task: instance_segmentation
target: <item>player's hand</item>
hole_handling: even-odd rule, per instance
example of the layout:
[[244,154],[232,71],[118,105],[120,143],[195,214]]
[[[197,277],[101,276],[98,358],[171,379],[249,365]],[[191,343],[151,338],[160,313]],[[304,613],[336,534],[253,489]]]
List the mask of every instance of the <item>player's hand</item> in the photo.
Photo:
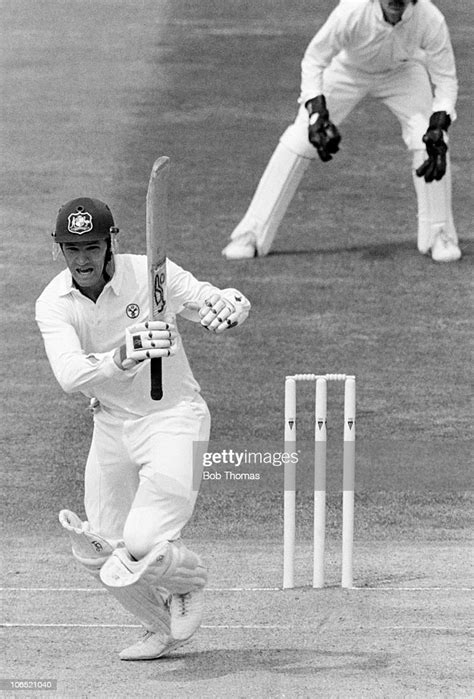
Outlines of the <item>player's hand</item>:
[[443,131],[446,131],[451,123],[451,119],[445,111],[433,113],[430,119],[428,129],[423,137],[423,142],[425,143],[428,157],[416,171],[417,176],[423,177],[428,184],[434,180],[439,181],[445,175],[446,169],[446,154],[448,147],[444,140]]
[[341,136],[337,128],[329,119],[329,113],[327,109],[324,95],[320,95],[304,103],[309,115],[308,137],[310,142],[316,149],[321,160],[324,162],[331,160],[333,155],[339,150],[339,144],[341,140]]
[[114,360],[119,367],[123,369],[128,369],[147,359],[173,356],[177,350],[177,334],[175,324],[164,321],[147,321],[147,322],[128,327],[125,332],[125,344],[118,348],[114,356]]
[[197,303],[189,303],[185,304],[186,309],[198,311],[201,325],[215,334],[219,334],[229,329],[242,324],[249,315],[251,305],[247,298],[235,289],[228,289],[226,294],[214,294],[201,305]]

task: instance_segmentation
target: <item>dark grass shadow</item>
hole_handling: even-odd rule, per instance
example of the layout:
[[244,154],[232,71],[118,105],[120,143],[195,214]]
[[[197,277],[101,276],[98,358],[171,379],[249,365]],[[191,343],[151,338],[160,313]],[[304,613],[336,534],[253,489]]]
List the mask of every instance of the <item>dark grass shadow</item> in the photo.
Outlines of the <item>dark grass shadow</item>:
[[165,659],[160,659],[157,673],[162,681],[191,681],[206,680],[238,675],[242,673],[270,672],[276,674],[303,677],[317,676],[321,673],[336,670],[343,672],[362,672],[378,670],[388,666],[392,656],[385,652],[369,652],[359,651],[347,652],[329,651],[317,647],[307,650],[300,648],[275,648],[271,649],[259,648],[240,650],[234,649],[218,650],[190,653],[176,653]]
[[[398,242],[343,246],[331,248],[321,248],[290,250],[273,250],[268,253],[268,257],[307,255],[325,255],[329,256],[344,253],[358,253],[365,259],[387,259],[394,258],[402,254],[408,253],[412,256],[421,257],[413,240],[407,240]],[[474,256],[474,241],[465,241],[461,240],[460,245],[463,256],[460,263]],[[431,261],[428,256],[427,261]]]

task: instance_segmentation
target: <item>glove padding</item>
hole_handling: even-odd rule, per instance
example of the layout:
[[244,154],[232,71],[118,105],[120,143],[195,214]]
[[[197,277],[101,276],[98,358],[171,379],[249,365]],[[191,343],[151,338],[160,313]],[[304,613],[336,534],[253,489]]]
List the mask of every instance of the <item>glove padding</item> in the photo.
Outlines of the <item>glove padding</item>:
[[338,152],[341,136],[337,128],[329,119],[329,113],[327,109],[324,95],[320,95],[306,102],[305,106],[310,116],[310,123],[308,127],[308,138],[310,142],[316,149],[320,158],[323,162],[327,162],[332,159],[332,155]]
[[446,169],[446,154],[448,147],[443,138],[443,131],[447,130],[452,121],[445,111],[433,113],[430,119],[428,129],[423,137],[423,141],[426,145],[428,157],[416,170],[417,177],[423,177],[428,184],[434,180],[439,181],[445,175]]
[[226,289],[226,295],[215,293],[202,304],[192,302],[184,304],[186,309],[197,311],[199,315],[201,325],[215,334],[219,334],[229,329],[242,324],[249,315],[251,304],[241,293],[234,289]]
[[153,358],[168,357],[174,355],[177,350],[177,334],[175,324],[163,321],[147,321],[147,322],[128,327],[125,331],[125,345],[121,348],[121,365],[123,369],[127,369],[144,360]]

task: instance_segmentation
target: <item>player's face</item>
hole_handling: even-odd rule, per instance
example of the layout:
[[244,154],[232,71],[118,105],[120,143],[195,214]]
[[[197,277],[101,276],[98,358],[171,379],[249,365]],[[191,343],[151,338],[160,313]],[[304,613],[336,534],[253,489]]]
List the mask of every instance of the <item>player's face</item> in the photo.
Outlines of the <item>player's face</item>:
[[106,252],[107,254],[107,241],[103,239],[97,240],[71,242],[63,243],[62,248],[65,259],[68,267],[74,280],[78,286],[86,291],[86,295],[94,295],[94,291],[100,293],[105,284],[103,274]]
[[381,6],[386,20],[392,24],[396,24],[401,18],[405,10],[412,0],[379,0]]

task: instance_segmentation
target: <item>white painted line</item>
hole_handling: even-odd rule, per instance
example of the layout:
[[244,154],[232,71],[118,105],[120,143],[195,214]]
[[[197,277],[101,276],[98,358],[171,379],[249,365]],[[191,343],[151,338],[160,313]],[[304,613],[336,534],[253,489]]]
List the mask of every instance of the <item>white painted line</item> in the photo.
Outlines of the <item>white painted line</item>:
[[[474,629],[470,627],[450,626],[405,626],[399,625],[397,626],[390,626],[380,627],[382,630],[393,631],[399,630],[406,631],[432,631],[453,632],[457,632],[462,631],[468,633],[472,632]],[[378,627],[376,626],[371,628],[377,629]],[[364,628],[370,628],[369,626]]]
[[242,625],[236,624],[234,625],[203,625],[199,628],[210,629],[251,629],[289,629],[292,628],[288,626],[272,625],[255,625],[247,624],[249,625],[241,624]]
[[8,622],[4,624],[0,624],[1,627],[11,629],[87,629],[139,629],[144,627],[140,624],[15,624]]
[[431,587],[363,587],[353,587],[347,589],[358,591],[396,591],[411,592],[438,591],[445,592],[443,591],[454,592],[454,591],[461,592],[474,592],[474,587],[439,587],[435,586]]
[[[95,624],[73,623],[40,623],[36,624],[30,623],[13,623],[7,622],[5,623],[0,623],[0,627],[9,628],[143,628],[143,625],[131,624]],[[259,629],[289,629],[292,627],[276,625],[236,624],[234,625],[201,625],[201,629],[248,629],[252,630]]]
[[19,588],[9,587],[1,588],[0,587],[0,591],[5,592],[68,592],[101,593],[108,592],[103,588],[47,588],[45,587],[33,588],[17,587]]
[[[27,623],[7,623],[0,624],[0,627],[9,628],[115,628],[143,628],[143,625],[131,624],[98,624],[64,623],[37,624]],[[200,629],[217,630],[293,630],[301,633],[314,631],[314,629],[305,629],[300,626],[269,625],[243,624],[237,624],[233,625],[202,625]],[[468,632],[472,631],[471,627],[464,628],[457,626],[405,626],[401,625],[387,626],[368,626],[364,627],[364,631],[371,629],[382,631],[415,631],[460,632],[458,631]],[[332,630],[340,632],[343,627],[336,627]],[[346,627],[345,630],[351,630]]]
[[237,592],[244,591],[257,592],[264,591],[262,592],[273,591],[278,591],[282,589],[278,587],[234,587],[230,588],[205,588],[205,592]]
[[[39,588],[13,587],[0,587],[0,591],[7,592],[64,592],[105,593],[108,591],[103,588],[75,588],[71,587],[55,588],[37,587]],[[243,591],[256,592],[261,592],[278,591],[282,589],[278,587],[234,587],[230,588],[206,588],[204,592],[239,592]]]
[[[351,591],[374,591],[378,592],[383,591],[422,592],[474,592],[474,587],[442,587],[438,586],[414,587],[374,586],[357,587],[345,588]],[[103,588],[75,588],[71,587],[55,588],[40,587],[36,588],[18,587],[0,587],[0,592],[59,592],[98,593],[102,594],[108,592]],[[231,587],[227,588],[206,588],[204,592],[265,592],[284,591],[279,587]],[[299,591],[312,589],[307,586],[303,587],[288,588],[285,592],[292,590]],[[318,590],[324,589],[328,590],[343,589],[339,587],[327,586]]]

